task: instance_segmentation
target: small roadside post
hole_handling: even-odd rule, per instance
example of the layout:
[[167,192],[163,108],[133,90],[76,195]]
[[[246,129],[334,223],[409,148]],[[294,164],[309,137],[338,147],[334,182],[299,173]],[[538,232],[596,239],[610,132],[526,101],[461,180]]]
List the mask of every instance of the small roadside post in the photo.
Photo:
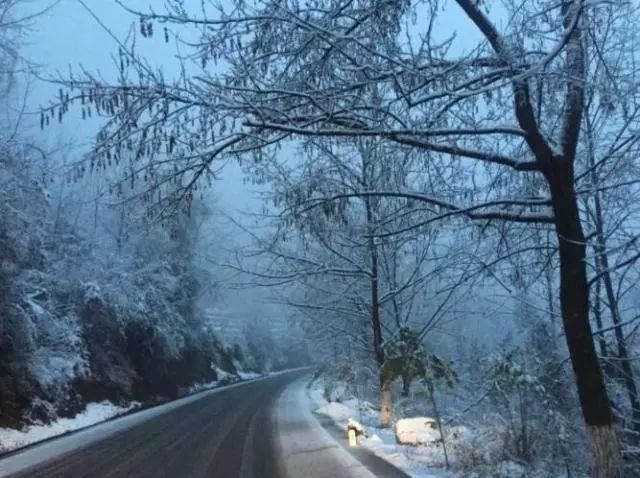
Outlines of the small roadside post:
[[357,447],[357,437],[360,435],[365,435],[364,429],[360,423],[350,418],[349,419],[347,425],[347,431],[349,446],[352,447]]
[[357,445],[356,432],[354,428],[349,428],[348,431],[348,436],[349,446],[352,447],[356,447]]

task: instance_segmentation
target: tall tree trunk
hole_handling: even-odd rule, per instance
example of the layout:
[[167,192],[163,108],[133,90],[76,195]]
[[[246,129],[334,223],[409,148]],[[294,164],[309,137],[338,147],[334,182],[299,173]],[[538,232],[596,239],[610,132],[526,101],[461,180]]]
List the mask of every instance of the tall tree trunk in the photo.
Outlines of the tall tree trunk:
[[611,409],[595,347],[588,315],[589,310],[588,297],[589,292],[586,269],[586,246],[579,213],[573,179],[573,168],[571,162],[560,158],[555,158],[547,174],[550,186],[560,258],[560,298],[565,335],[577,384],[579,398],[593,454],[595,475],[598,478],[616,478],[619,467],[619,452],[613,414]]
[[[587,83],[587,53],[583,36],[584,2],[580,0],[566,0],[560,3],[566,38],[564,48],[566,84],[559,149],[550,144],[539,126],[532,104],[528,79],[514,79],[513,86],[515,114],[520,128],[526,133],[525,140],[550,186],[555,228],[559,246],[560,268],[560,299],[564,330],[574,372],[583,415],[592,447],[595,474],[596,478],[613,478],[617,475],[620,458],[612,412],[595,348],[589,317],[588,285],[585,260],[586,248],[574,185],[573,167],[583,122],[584,103],[584,90]],[[506,63],[514,65],[513,50],[474,0],[455,0],[481,31],[494,50]]]
[[550,187],[560,259],[560,298],[564,330],[574,372],[582,411],[592,452],[595,478],[616,478],[620,471],[620,455],[613,415],[596,350],[589,318],[589,290],[586,267],[586,242],[581,222],[574,182],[574,164],[583,120],[587,63],[587,55],[581,22],[582,0],[573,0],[560,3],[567,40],[565,51],[567,78],[561,137],[562,154],[558,155],[545,142],[541,150],[537,143],[542,137],[536,124],[536,138],[533,142],[533,152],[545,150],[544,155],[536,154],[538,162],[542,166]]
[[379,276],[378,253],[373,234],[373,224],[374,218],[370,199],[365,197],[365,206],[369,231],[368,245],[370,254],[371,266],[371,278],[370,282],[371,296],[371,323],[373,334],[373,348],[379,372],[380,402],[381,402],[380,423],[383,428],[391,427],[392,418],[392,399],[390,385],[387,381],[383,372],[383,368],[385,359],[382,329],[380,315],[379,292]]

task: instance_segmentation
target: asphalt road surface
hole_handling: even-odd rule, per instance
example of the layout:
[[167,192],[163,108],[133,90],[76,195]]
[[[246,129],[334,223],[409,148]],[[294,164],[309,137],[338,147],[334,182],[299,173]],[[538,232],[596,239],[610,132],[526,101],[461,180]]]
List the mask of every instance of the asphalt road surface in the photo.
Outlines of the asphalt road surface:
[[[15,478],[211,478],[325,478],[391,476],[407,476],[373,456],[366,465],[355,459],[331,438],[305,408],[303,370],[275,376],[208,394],[179,406],[157,413],[152,417],[101,437],[56,450],[55,444],[49,445],[0,461],[0,475]],[[22,460],[16,473],[2,474],[2,462],[6,460],[6,465]],[[82,441],[82,433],[67,438]],[[29,454],[38,457],[29,462]]]

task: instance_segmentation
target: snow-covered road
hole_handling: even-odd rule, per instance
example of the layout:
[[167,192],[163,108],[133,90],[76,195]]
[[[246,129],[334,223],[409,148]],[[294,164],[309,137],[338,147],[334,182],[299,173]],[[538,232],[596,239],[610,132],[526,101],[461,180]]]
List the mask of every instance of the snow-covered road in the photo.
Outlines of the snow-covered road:
[[67,436],[35,446],[0,460],[0,476],[41,478],[190,477],[235,477],[344,478],[369,477],[377,475],[357,461],[327,433],[311,414],[312,406],[304,389],[303,370],[273,376],[247,383],[207,392],[125,417]]

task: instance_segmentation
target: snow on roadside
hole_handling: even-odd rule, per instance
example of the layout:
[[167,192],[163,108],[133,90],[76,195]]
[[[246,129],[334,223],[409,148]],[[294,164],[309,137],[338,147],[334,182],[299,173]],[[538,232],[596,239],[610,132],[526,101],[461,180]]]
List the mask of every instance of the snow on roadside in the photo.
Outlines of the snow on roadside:
[[186,394],[187,396],[211,389],[216,388],[220,386],[219,380],[215,380],[215,381],[203,383],[197,383],[193,385],[188,388]]
[[50,424],[36,425],[28,426],[21,430],[10,429],[6,428],[0,428],[0,452],[7,452],[56,436],[61,435],[105,421],[129,411],[134,408],[138,407],[140,403],[134,402],[127,407],[119,407],[107,401],[97,403],[88,403],[84,411],[71,418],[61,418]]
[[265,374],[262,374],[251,372],[238,371],[238,376],[243,380],[249,380],[258,378],[263,376]]
[[[94,425],[124,414],[141,406],[140,402],[132,402],[128,407],[119,407],[108,401],[97,403],[89,403],[84,410],[72,418],[61,418],[49,424],[31,425],[19,430],[8,428],[0,428],[0,453],[6,453],[45,440]],[[219,379],[208,383],[195,384],[187,389],[187,396],[219,387],[223,384],[224,379],[231,382],[257,379],[265,375],[248,372],[239,372],[235,376],[215,366]]]
[[455,476],[443,470],[445,465],[442,451],[440,446],[420,446],[416,447],[412,446],[398,445],[396,442],[393,430],[389,429],[375,429],[375,433],[371,434],[374,430],[368,427],[370,436],[363,441],[363,445],[368,448],[381,458],[391,463],[413,477],[418,478],[447,478]]
[[406,446],[397,444],[393,429],[379,429],[379,413],[367,402],[359,402],[355,399],[329,403],[324,399],[322,387],[316,382],[309,390],[310,399],[318,406],[314,413],[326,415],[332,419],[337,425],[346,430],[347,423],[350,418],[356,420],[364,425],[366,437],[359,440],[359,444],[366,447],[381,458],[389,462],[411,476],[417,478],[450,478],[454,476],[442,469],[445,464],[441,446]]
[[218,378],[217,382],[233,382],[239,380],[249,380],[258,378],[263,376],[266,374],[261,374],[250,372],[246,372],[237,367],[237,372],[233,373],[228,372],[213,364],[212,367],[215,371]]

